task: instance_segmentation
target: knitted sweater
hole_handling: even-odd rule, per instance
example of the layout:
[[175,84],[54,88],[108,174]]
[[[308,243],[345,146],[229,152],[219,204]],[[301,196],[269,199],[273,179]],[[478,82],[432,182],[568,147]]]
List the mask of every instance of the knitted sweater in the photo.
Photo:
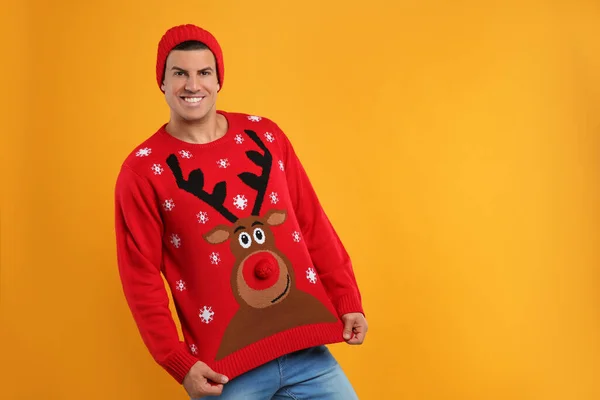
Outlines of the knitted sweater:
[[[352,312],[362,312],[361,299],[349,257],[321,206],[308,178],[289,140],[276,123],[266,118],[237,113],[217,111],[227,118],[229,126],[225,136],[206,144],[187,143],[167,133],[164,125],[129,154],[123,163],[116,182],[115,195],[118,268],[125,297],[144,342],[155,361],[181,383],[192,365],[199,359],[231,379],[279,356],[312,346],[343,341],[341,315]],[[181,338],[170,311],[166,285],[170,289],[181,327]]]

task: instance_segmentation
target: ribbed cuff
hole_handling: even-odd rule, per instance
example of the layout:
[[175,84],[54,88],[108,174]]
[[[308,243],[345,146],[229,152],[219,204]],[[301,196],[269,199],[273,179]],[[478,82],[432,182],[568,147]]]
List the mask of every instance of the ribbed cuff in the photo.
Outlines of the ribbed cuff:
[[351,295],[344,295],[334,300],[334,305],[339,317],[341,317],[348,313],[361,313],[365,315],[360,299],[357,295],[349,294]]
[[197,358],[190,354],[187,348],[183,344],[180,349],[174,352],[167,358],[163,364],[163,368],[180,384],[182,383],[185,377],[191,368],[198,360]]

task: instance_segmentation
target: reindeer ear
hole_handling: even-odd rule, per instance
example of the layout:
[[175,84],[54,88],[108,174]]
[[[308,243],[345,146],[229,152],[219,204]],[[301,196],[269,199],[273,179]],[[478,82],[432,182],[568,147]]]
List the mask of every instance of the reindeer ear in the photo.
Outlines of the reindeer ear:
[[224,226],[218,226],[212,230],[208,233],[204,235],[204,239],[211,244],[219,244],[227,240],[230,236],[230,232],[228,228]]
[[270,210],[267,214],[265,218],[266,221],[268,225],[273,226],[279,225],[281,224],[286,220],[287,214],[285,210]]

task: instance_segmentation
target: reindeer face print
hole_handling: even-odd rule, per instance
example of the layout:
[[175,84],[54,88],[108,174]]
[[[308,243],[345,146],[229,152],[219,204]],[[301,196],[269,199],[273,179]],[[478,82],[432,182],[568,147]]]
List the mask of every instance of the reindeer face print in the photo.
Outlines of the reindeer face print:
[[221,243],[229,239],[231,251],[237,261],[232,273],[232,285],[239,304],[244,303],[251,307],[258,308],[263,308],[271,306],[284,300],[291,290],[293,273],[291,266],[275,246],[275,242],[270,227],[281,224],[286,220],[286,211],[270,210],[264,218],[249,217],[241,220],[231,227],[225,226],[218,226],[203,237],[211,244]]
[[259,175],[249,172],[244,172],[238,175],[241,181],[258,193],[250,217],[240,219],[224,206],[227,190],[226,181],[217,182],[210,193],[205,187],[204,174],[200,168],[191,171],[185,180],[176,155],[171,155],[166,159],[179,188],[191,194],[212,207],[228,220],[232,225],[218,225],[202,237],[209,243],[216,245],[229,241],[230,250],[235,259],[230,276],[230,284],[239,308],[229,323],[223,335],[215,358],[220,359],[248,345],[282,331],[305,324],[332,323],[338,321],[336,316],[315,297],[296,288],[294,269],[291,262],[277,247],[272,227],[284,224],[288,217],[286,210],[270,210],[262,217],[260,213],[267,188],[272,164],[272,155],[256,133],[246,129],[246,134],[264,153],[252,150],[246,152],[248,159],[261,168],[263,172]]

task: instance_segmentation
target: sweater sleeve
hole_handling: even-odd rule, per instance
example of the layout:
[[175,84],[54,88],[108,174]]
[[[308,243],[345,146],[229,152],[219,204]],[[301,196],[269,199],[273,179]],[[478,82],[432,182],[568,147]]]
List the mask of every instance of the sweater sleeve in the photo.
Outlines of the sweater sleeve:
[[176,326],[170,311],[168,297],[161,273],[162,234],[163,226],[155,195],[149,183],[124,164],[119,174],[115,188],[115,230],[118,270],[125,297],[138,329],[145,344],[155,361],[181,384],[190,367],[198,360],[189,353],[184,342],[180,341]]
[[302,236],[306,243],[316,270],[339,316],[353,312],[364,313],[361,301],[361,296],[353,270],[351,260],[346,250],[323,208],[302,164],[297,155],[290,141],[277,125],[276,129],[284,144],[284,166],[290,195],[295,214],[300,226]]

